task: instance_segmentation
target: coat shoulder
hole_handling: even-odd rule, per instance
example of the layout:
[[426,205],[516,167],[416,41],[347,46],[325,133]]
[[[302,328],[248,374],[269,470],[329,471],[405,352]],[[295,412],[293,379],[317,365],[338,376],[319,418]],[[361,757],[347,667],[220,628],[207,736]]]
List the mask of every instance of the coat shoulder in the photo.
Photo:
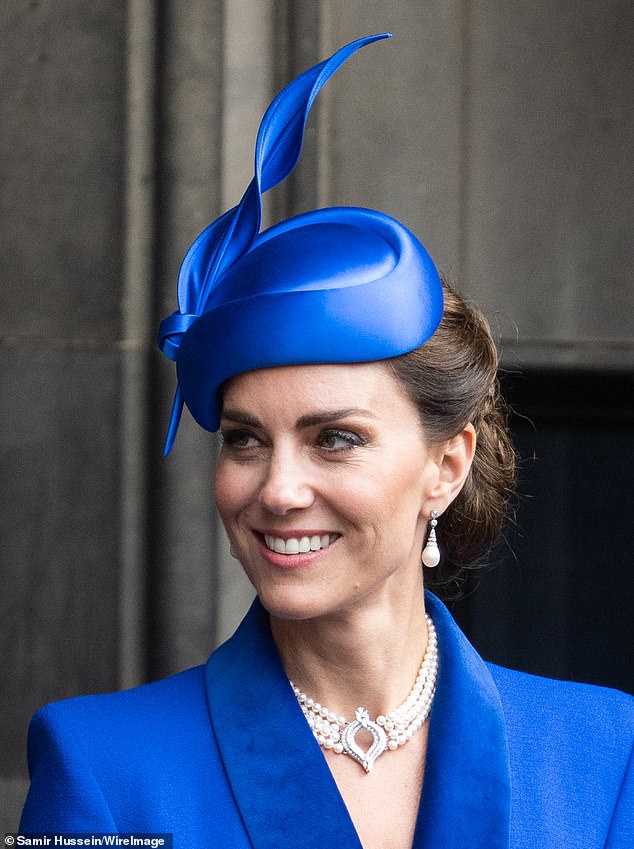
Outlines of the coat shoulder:
[[532,717],[533,722],[549,727],[560,726],[567,729],[575,728],[600,735],[606,733],[614,734],[614,728],[621,728],[623,741],[631,747],[634,742],[634,697],[621,691],[594,685],[546,678],[486,663],[498,689],[505,711],[521,712],[524,717]]
[[68,747],[72,744],[80,747],[84,757],[91,762],[99,762],[107,752],[109,758],[140,753],[159,755],[170,749],[186,749],[194,731],[206,738],[210,732],[203,666],[199,666],[158,681],[118,692],[75,697],[50,703],[36,712],[31,721],[28,740],[29,768],[34,767],[30,760],[53,742]]

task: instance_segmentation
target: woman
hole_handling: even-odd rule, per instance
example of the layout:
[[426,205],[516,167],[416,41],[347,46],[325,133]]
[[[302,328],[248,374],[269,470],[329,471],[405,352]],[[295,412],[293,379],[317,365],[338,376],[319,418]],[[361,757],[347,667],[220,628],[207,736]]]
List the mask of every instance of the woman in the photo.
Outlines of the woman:
[[401,224],[377,212],[360,209],[320,209],[260,232],[260,194],[284,178],[298,159],[305,118],[318,90],[345,59],[375,37],[353,43],[291,83],[274,101],[262,121],[256,149],[256,173],[240,204],[213,224],[195,241],[180,270],[179,311],[163,322],[158,343],[177,362],[178,384],[166,450],[174,440],[183,402],[201,425],[224,436],[216,474],[216,501],[235,552],[257,592],[257,600],[233,638],[213,654],[206,665],[124,693],[68,700],[38,711],[30,729],[29,752],[32,785],[20,828],[26,832],[172,832],[177,845],[225,847],[509,847],[632,846],[632,703],[627,696],[593,687],[549,681],[488,665],[476,654],[437,598],[424,592],[422,563],[448,576],[480,559],[499,531],[513,481],[513,459],[496,382],[497,356],[485,320],[442,283],[425,249]]

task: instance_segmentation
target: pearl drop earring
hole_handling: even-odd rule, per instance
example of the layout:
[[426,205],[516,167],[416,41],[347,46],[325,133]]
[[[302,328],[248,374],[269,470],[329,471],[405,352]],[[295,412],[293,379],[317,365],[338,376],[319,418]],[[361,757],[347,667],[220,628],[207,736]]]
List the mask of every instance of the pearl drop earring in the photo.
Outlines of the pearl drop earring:
[[425,547],[422,552],[421,558],[423,565],[432,568],[437,566],[440,561],[440,553],[437,542],[436,534],[436,530],[438,515],[437,511],[431,511],[430,528]]

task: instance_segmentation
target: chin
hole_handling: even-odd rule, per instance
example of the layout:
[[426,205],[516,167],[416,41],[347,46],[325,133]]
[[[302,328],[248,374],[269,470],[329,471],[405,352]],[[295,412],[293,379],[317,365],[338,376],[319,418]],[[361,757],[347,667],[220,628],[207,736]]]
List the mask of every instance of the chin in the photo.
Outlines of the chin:
[[314,591],[310,592],[301,589],[280,591],[280,588],[270,588],[260,587],[257,592],[259,599],[264,607],[272,617],[283,620],[294,620],[298,621],[312,619],[328,614],[334,610],[334,604],[329,604],[326,599],[320,599]]

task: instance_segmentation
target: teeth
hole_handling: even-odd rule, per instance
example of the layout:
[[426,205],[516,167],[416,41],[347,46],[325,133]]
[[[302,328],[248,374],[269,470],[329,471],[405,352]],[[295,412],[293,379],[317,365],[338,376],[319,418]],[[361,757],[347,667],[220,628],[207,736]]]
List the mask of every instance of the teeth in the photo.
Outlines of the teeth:
[[338,534],[327,534],[323,535],[303,536],[300,538],[293,538],[285,539],[268,535],[264,536],[266,546],[271,550],[281,554],[292,555],[300,553],[306,553],[310,551],[318,551],[327,547],[338,538]]
[[299,553],[299,542],[296,538],[287,539],[285,553],[293,555]]

